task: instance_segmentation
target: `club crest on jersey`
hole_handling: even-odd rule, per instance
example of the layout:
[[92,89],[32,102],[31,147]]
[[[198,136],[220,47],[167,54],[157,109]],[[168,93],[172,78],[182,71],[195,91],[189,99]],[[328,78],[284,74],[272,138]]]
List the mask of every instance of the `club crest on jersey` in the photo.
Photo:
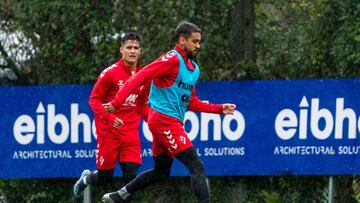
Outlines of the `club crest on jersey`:
[[186,144],[186,138],[184,136],[180,136],[179,139],[180,142],[184,144]]
[[161,60],[164,61],[168,61],[168,59],[169,59],[176,55],[174,52],[168,52],[166,55],[162,56]]
[[100,165],[103,165],[104,161],[104,157],[102,156],[101,156],[98,161],[100,162]]

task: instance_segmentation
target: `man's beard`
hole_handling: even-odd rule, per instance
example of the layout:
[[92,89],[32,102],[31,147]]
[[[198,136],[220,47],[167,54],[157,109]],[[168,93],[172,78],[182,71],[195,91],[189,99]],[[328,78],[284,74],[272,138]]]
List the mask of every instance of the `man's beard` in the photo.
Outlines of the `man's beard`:
[[188,58],[194,60],[192,59],[196,59],[197,54],[198,56],[199,50],[196,51],[187,51],[188,57]]

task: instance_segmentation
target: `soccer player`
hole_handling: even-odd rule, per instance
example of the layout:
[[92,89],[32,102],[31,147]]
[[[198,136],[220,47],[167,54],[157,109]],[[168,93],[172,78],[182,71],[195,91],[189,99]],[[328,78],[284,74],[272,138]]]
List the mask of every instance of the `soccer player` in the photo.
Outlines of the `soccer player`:
[[201,101],[196,95],[195,85],[199,77],[200,71],[198,66],[194,60],[200,49],[201,31],[199,27],[192,23],[188,22],[183,22],[176,28],[175,35],[176,44],[174,49],[163,55],[140,71],[128,80],[123,87],[117,94],[114,100],[103,106],[110,112],[120,107],[121,104],[132,91],[136,88],[151,81],[151,86],[149,98],[150,107],[148,119],[148,125],[153,137],[152,151],[154,159],[154,168],[146,171],[137,176],[134,180],[127,184],[118,191],[106,194],[102,197],[103,202],[111,203],[116,202],[122,202],[132,194],[146,186],[170,177],[170,170],[174,158],[178,159],[189,171],[191,175],[191,186],[192,190],[199,202],[206,203],[210,202],[208,188],[206,183],[204,166],[183,127],[184,114],[188,110],[211,113],[222,114],[233,114],[236,107],[234,104],[209,104]]
[[94,113],[97,138],[97,155],[96,160],[97,170],[90,172],[90,170],[84,170],[79,179],[75,184],[73,190],[75,196],[80,196],[83,190],[89,185],[102,185],[112,182],[114,170],[118,161],[123,172],[122,180],[126,183],[130,182],[136,175],[138,169],[142,162],[141,155],[141,147],[138,129],[141,115],[146,121],[148,112],[148,107],[146,104],[148,97],[150,86],[139,86],[131,89],[132,90],[122,103],[117,105],[117,110],[112,113],[106,112],[102,104],[112,100],[118,91],[130,77],[141,69],[140,63],[138,63],[141,51],[139,34],[134,33],[127,33],[121,40],[121,45],[120,50],[122,57],[118,62],[103,70],[98,78],[90,95],[89,104]]

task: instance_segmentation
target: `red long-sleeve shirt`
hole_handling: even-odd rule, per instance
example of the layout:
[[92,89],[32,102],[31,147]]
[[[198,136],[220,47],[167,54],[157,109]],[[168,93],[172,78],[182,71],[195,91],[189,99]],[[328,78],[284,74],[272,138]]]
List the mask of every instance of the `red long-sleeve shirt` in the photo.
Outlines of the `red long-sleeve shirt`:
[[[133,134],[138,135],[138,127],[140,120],[140,114],[146,121],[148,112],[148,107],[146,104],[148,97],[150,86],[148,85],[144,86],[142,85],[132,89],[132,90],[122,103],[119,105],[117,110],[113,113],[106,112],[102,105],[103,104],[111,101],[119,90],[130,77],[141,69],[140,65],[137,67],[135,72],[131,72],[130,67],[126,66],[122,59],[106,69],[103,70],[94,86],[89,99],[89,105],[94,113],[97,132],[97,135],[100,136],[109,129],[114,133],[119,134],[127,134],[125,135]],[[112,127],[113,121],[117,117],[123,121],[125,125],[121,126],[119,129]]]
[[[110,101],[115,108],[119,108],[129,94],[136,88],[140,86],[145,84],[149,84],[152,79],[155,85],[160,88],[168,87],[172,86],[176,79],[178,74],[180,61],[176,54],[163,54],[157,59],[153,62],[145,67],[126,82],[123,87],[116,95],[113,101]],[[222,104],[209,104],[200,100],[196,95],[196,91],[195,86],[192,91],[192,95],[190,99],[188,109],[193,111],[213,113],[222,114]],[[178,51],[182,56],[187,66],[190,70],[194,70],[194,66],[190,61],[186,52],[177,46],[176,45],[174,49]]]

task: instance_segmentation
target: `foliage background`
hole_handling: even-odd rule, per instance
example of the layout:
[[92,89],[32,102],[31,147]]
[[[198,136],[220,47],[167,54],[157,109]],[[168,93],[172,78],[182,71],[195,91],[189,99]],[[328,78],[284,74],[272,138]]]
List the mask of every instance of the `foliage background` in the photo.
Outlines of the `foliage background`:
[[[37,0],[0,0],[0,84],[5,85],[76,84],[93,84],[101,70],[105,68],[119,59],[119,37],[126,32],[135,31],[141,34],[143,47],[142,62],[145,65],[173,47],[173,33],[177,24],[185,20],[191,21],[200,26],[203,32],[202,49],[198,61],[202,69],[201,80],[237,80],[323,78],[341,78],[360,77],[360,2],[356,0],[291,0],[225,0],[211,1],[189,0],[171,0],[167,1],[145,0],[128,1],[118,0],[45,1]],[[212,199],[216,202],[326,202],[327,194],[327,176],[248,176],[244,177],[210,177]],[[74,179],[27,179],[23,180],[0,180],[0,201],[9,202],[80,202],[70,195]],[[162,187],[158,186],[138,194],[136,199],[144,203],[150,198],[156,202],[194,202],[188,187],[189,178],[178,178],[174,177]],[[360,181],[357,175],[335,177],[336,189],[335,202],[360,202]],[[106,188],[95,188],[94,199],[99,200],[100,196]]]

